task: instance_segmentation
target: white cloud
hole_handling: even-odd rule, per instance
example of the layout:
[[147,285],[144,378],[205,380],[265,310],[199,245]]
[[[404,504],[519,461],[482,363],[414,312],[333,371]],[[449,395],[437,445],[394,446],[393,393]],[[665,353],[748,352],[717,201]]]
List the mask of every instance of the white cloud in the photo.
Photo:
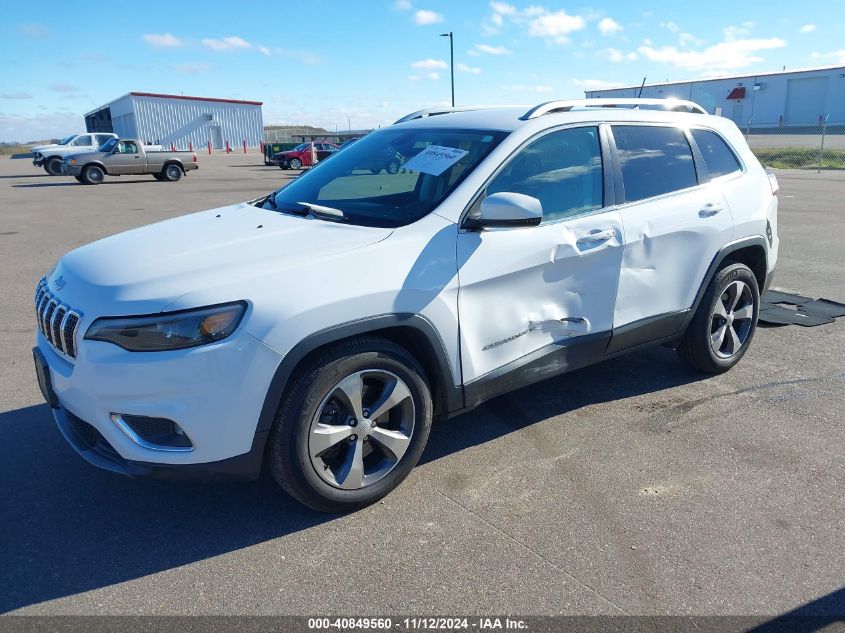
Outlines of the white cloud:
[[456,65],[456,69],[461,72],[464,72],[472,74],[481,74],[481,69],[477,67],[473,67],[463,63],[459,63]]
[[182,40],[172,35],[170,32],[160,34],[143,34],[142,39],[153,47],[179,47],[183,45]]
[[632,51],[628,53],[625,53],[614,48],[608,48],[601,51],[609,61],[616,63],[627,61],[634,61],[638,59],[638,57],[636,53]]
[[610,17],[604,17],[598,24],[598,28],[602,35],[610,35],[623,30],[622,26]]
[[562,44],[568,43],[569,40],[568,35],[573,32],[583,29],[586,25],[584,18],[567,14],[564,10],[554,12],[549,12],[538,16],[530,22],[528,33],[530,37],[540,37],[550,39],[557,43]]
[[264,46],[259,46],[257,47],[260,52],[266,56],[270,56],[271,55],[271,51],[268,47]]
[[444,17],[439,13],[429,10],[419,10],[414,13],[413,19],[416,25],[421,26],[429,25],[439,23],[444,21]]
[[486,44],[476,44],[473,50],[477,53],[483,53],[491,55],[504,55],[512,53],[512,51],[504,46],[494,46]]
[[490,7],[493,12],[500,15],[514,15],[517,13],[517,9],[512,5],[505,2],[492,1],[490,3]]
[[277,48],[273,51],[275,55],[285,58],[294,59],[306,64],[317,64],[321,62],[321,57],[317,54],[312,52],[301,50],[292,50]]
[[573,79],[572,83],[583,90],[587,91],[602,90],[616,88],[624,85],[618,82],[613,82],[597,79]]
[[202,63],[178,63],[171,66],[174,71],[184,74],[194,75],[208,72],[211,68],[210,64]]
[[818,25],[814,24],[810,23],[811,24],[806,24],[801,27],[799,31],[799,32],[803,34],[810,33],[816,30],[817,26]]
[[33,97],[29,93],[19,92],[15,92],[13,93],[0,93],[0,99],[11,100],[15,100],[30,99]]
[[22,25],[19,28],[22,34],[31,39],[48,39],[51,35],[51,30],[40,24],[31,23]]
[[433,73],[428,73],[427,77],[432,80],[438,80],[440,77],[438,73],[432,72]]
[[553,92],[554,88],[547,85],[536,85],[514,84],[509,85],[501,85],[500,90],[519,92],[544,93]]
[[660,48],[655,48],[651,46],[640,46],[637,52],[650,61],[667,64],[688,70],[697,71],[711,71],[716,72],[741,68],[763,61],[763,58],[755,54],[761,51],[785,47],[786,42],[778,37],[764,39],[740,39],[721,42],[702,50],[680,50],[673,46],[664,46]]
[[428,59],[418,61],[414,62],[410,65],[412,68],[425,69],[431,70],[434,69],[444,69],[449,67],[445,61],[428,58]]
[[[691,45],[698,46],[705,44],[705,40],[696,37],[690,33],[682,32],[678,36],[680,44],[683,46],[687,46]],[[650,42],[646,45],[651,45]]]
[[393,7],[395,11],[406,11],[412,8],[411,2],[408,0],[395,0]]
[[660,22],[659,25],[662,28],[664,28],[674,33],[680,31],[680,27],[674,22],[670,21],[668,22]]
[[206,38],[201,40],[202,45],[216,51],[224,51],[238,49],[247,49],[253,46],[247,41],[237,36],[229,36],[220,39]]
[[837,63],[845,64],[845,49],[841,49],[824,53],[814,52],[810,55],[813,59],[822,60],[836,60]]
[[725,40],[730,41],[736,40],[744,37],[750,35],[750,27],[746,24],[739,26],[730,25],[723,30]]

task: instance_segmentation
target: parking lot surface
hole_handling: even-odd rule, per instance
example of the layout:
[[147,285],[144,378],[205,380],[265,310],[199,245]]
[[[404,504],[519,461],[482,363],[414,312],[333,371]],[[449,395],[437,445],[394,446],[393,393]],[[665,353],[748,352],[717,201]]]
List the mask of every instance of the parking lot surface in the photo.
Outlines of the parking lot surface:
[[[420,464],[397,490],[379,504],[345,517],[312,513],[289,498],[268,479],[246,484],[181,484],[132,480],[90,467],[64,443],[37,389],[31,357],[35,326],[31,299],[38,279],[68,250],[119,231],[194,211],[243,201],[272,190],[292,173],[261,165],[258,154],[202,157],[200,170],[177,183],[159,183],[148,177],[111,178],[96,188],[42,173],[25,160],[0,159],[0,312],[5,331],[0,341],[0,612],[39,614],[525,614],[704,614],[775,615],[808,605],[845,615],[845,319],[818,328],[759,328],[747,357],[731,372],[714,378],[691,373],[671,350],[660,347],[610,361],[497,398],[470,413],[436,425]],[[780,259],[774,285],[844,302],[845,174],[781,172]]]

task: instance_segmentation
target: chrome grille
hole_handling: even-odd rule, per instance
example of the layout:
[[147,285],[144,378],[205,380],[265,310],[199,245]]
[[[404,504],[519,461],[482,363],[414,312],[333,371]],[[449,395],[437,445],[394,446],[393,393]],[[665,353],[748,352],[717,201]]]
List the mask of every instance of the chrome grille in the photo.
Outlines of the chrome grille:
[[36,289],[34,301],[39,330],[45,338],[57,351],[66,356],[72,358],[76,358],[76,337],[81,318],[80,313],[61,303],[48,289],[46,278],[42,278]]

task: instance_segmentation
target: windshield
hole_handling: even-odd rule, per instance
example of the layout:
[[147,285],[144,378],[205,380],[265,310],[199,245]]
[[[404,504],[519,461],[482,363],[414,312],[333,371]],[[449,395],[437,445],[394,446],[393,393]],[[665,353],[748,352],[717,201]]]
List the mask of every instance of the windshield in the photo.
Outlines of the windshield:
[[293,148],[293,150],[288,150],[291,151],[301,151],[309,147],[311,143],[302,143]]
[[75,138],[76,138],[76,135],[70,135],[60,140],[57,144],[60,145],[65,145]]
[[117,142],[117,139],[112,138],[107,141],[101,145],[98,149],[98,151],[103,152],[107,152],[111,151]]
[[399,129],[387,128],[371,134],[311,169],[276,193],[274,200],[266,202],[268,208],[301,212],[303,203],[326,206],[341,211],[352,224],[392,228],[412,223],[434,210],[497,145],[507,134],[499,131],[422,128]]

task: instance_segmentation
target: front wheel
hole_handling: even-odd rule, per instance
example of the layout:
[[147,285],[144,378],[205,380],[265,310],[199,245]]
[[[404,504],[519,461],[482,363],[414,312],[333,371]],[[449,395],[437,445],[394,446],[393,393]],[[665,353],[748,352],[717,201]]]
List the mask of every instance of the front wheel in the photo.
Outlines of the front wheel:
[[302,168],[302,162],[299,158],[295,158],[290,161],[290,168],[294,170],[298,170]]
[[49,175],[56,176],[61,175],[62,171],[62,159],[57,157],[51,157],[44,162],[43,166],[45,170]]
[[85,182],[83,178],[81,176],[77,175],[78,176],[74,176],[75,180],[80,183],[83,184],[85,184]]
[[427,442],[432,420],[432,400],[423,370],[406,349],[381,337],[363,337],[329,349],[306,366],[284,398],[271,438],[272,470],[277,482],[292,496],[315,510],[326,512],[344,512],[358,509],[379,500],[401,483],[417,462]]
[[394,175],[398,173],[400,168],[400,164],[398,160],[392,160],[387,164],[386,170],[388,174]]
[[84,168],[82,174],[82,179],[85,184],[92,185],[102,184],[105,174],[104,170],[100,167],[96,165],[89,165]]
[[747,351],[756,329],[760,299],[758,284],[754,273],[744,264],[734,263],[723,267],[712,279],[681,341],[679,352],[684,360],[693,368],[706,373],[723,373],[737,364]]

